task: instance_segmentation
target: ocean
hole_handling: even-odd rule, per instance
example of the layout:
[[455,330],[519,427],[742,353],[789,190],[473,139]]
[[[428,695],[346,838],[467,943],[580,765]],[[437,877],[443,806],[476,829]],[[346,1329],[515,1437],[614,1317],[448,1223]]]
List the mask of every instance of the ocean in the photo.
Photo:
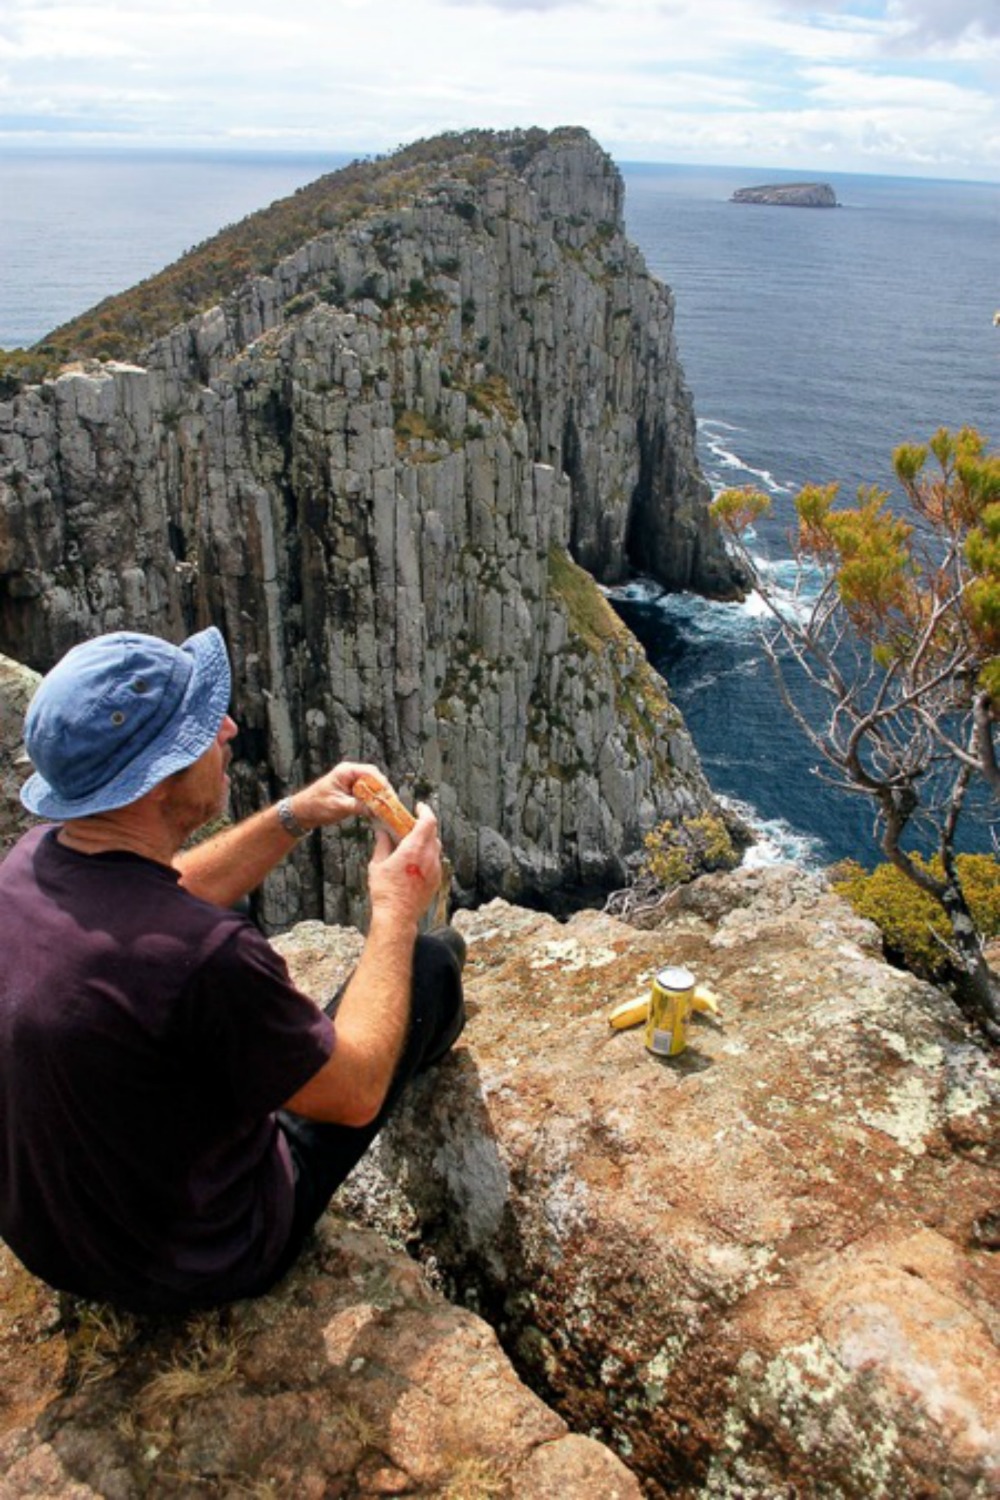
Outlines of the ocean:
[[[1000,300],[1000,185],[835,174],[645,166],[626,168],[628,227],[651,269],[675,290],[677,343],[698,414],[700,457],[713,489],[750,483],[772,496],[772,517],[758,528],[753,551],[779,593],[795,583],[789,540],[794,495],[805,482],[839,483],[846,503],[863,483],[894,489],[891,452],[902,441],[925,441],[941,426],[973,425],[1000,445],[1000,329],[992,325]],[[869,799],[838,790],[816,775],[816,756],[784,710],[760,640],[767,613],[757,595],[740,605],[717,605],[688,596],[663,597],[640,580],[615,601],[665,678],[692,731],[711,785],[749,814],[760,835],[755,858],[791,857],[817,865],[852,856],[871,866],[878,857]],[[735,188],[811,176],[831,183],[841,206],[833,211],[737,205],[728,201]],[[967,820],[962,840],[967,848],[989,847],[989,831],[981,817]]]
[[[792,585],[788,531],[794,492],[805,482],[839,482],[848,500],[863,482],[890,487],[893,446],[968,422],[1000,442],[1000,333],[991,320],[1000,303],[1000,185],[837,174],[625,163],[626,220],[652,271],[675,291],[678,348],[697,407],[701,459],[713,488],[752,483],[773,496],[773,515],[759,530],[753,546],[779,588]],[[104,297],[150,274],[219,229],[347,161],[339,155],[6,152],[0,161],[0,347],[28,344]],[[686,595],[666,597],[647,579],[614,591],[614,602],[671,686],[714,788],[749,815],[758,832],[757,859],[792,857],[817,864],[852,855],[871,864],[876,854],[868,802],[836,790],[816,776],[813,755],[785,713],[761,648],[762,601],[717,605]],[[728,201],[735,188],[794,177],[830,181],[841,205],[837,210],[797,210],[735,205]]]
[[218,153],[130,150],[63,153],[6,148],[0,160],[0,348],[26,346],[99,302],[156,272],[211,235],[351,160],[347,154]]

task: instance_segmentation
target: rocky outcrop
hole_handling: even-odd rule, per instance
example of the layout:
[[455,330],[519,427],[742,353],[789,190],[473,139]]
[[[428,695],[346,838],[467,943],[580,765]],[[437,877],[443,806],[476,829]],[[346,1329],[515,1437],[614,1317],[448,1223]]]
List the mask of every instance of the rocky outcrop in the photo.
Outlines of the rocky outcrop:
[[[996,1176],[1000,1147],[997,1074],[942,993],[887,966],[877,954],[874,933],[814,878],[789,869],[707,877],[686,888],[660,930],[639,932],[591,911],[565,925],[497,902],[457,919],[469,942],[468,991],[476,1014],[439,1083],[421,1087],[341,1200],[410,1243],[443,1273],[457,1298],[487,1313],[525,1376],[577,1429],[601,1435],[642,1479],[646,1495],[769,1497],[986,1497],[1000,1482]],[[696,1021],[688,1051],[671,1063],[646,1054],[641,1031],[610,1032],[604,1017],[612,1005],[645,990],[660,965],[683,961],[722,997],[723,1022]],[[322,936],[303,932],[316,983]]]
[[730,202],[779,206],[832,208],[838,206],[835,191],[828,183],[787,183],[738,189],[733,193]]
[[0,654],[0,858],[33,821],[20,804],[18,791],[31,769],[25,755],[22,736],[24,714],[39,680],[38,674]]
[[[707,517],[689,398],[675,354],[671,294],[652,279],[622,230],[622,182],[610,161],[583,132],[561,131],[530,153],[513,139],[487,157],[463,148],[421,175],[387,169],[381,199],[152,347],[138,364],[86,365],[0,404],[0,648],[40,669],[86,633],[129,625],[175,637],[211,620],[223,628],[233,656],[241,737],[235,779],[237,811],[246,811],[346,756],[377,760],[412,794],[434,793],[444,820],[460,894],[533,895],[619,883],[645,832],[662,819],[702,811],[712,801],[687,735],[635,642],[616,623],[588,573],[609,582],[640,566],[671,586],[730,593],[738,583]],[[307,913],[343,920],[364,853],[352,840],[333,837],[303,849],[268,893],[265,917],[277,925]]]
[[640,1486],[623,1463],[599,1442],[576,1433],[519,1382],[487,1324],[434,1292],[416,1265],[372,1234],[328,1215],[304,1258],[275,1294],[220,1313],[154,1323],[85,1303],[63,1307],[0,1246],[0,1347],[4,1355],[4,1380],[0,1395],[0,1495],[5,1500],[134,1500],[135,1496],[168,1497],[261,1495],[283,1500],[322,1500],[329,1496],[419,1495],[447,1500],[593,1500],[639,1500]]
[[[131,1320],[101,1306],[59,1303],[0,1247],[0,1497],[78,1500],[256,1493],[289,1496],[420,1494],[456,1500],[616,1500],[646,1495],[767,1500],[793,1492],[803,1500],[985,1500],[1000,1484],[998,1327],[998,1076],[943,993],[885,966],[873,933],[814,877],[785,868],[704,878],[677,894],[658,928],[639,931],[594,911],[566,923],[498,901],[456,919],[468,938],[469,1025],[456,1051],[415,1088],[395,1122],[342,1191],[299,1266],[268,1298],[186,1321]],[[685,962],[721,996],[722,1021],[696,1020],[687,1052],[670,1062],[646,1054],[640,1031],[611,1032],[604,1017],[669,961]],[[361,934],[311,921],[276,940],[301,986],[320,999],[331,993],[358,959]],[[410,1248],[423,1271],[385,1242]]]

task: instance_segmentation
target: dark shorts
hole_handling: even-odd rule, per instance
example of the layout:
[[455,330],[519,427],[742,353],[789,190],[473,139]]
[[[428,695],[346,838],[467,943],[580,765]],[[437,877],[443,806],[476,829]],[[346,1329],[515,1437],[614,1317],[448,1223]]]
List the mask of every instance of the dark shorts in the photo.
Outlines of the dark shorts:
[[[441,1059],[459,1038],[465,1023],[460,962],[450,946],[432,935],[418,937],[414,955],[410,1021],[405,1044],[384,1104],[375,1119],[361,1128],[312,1121],[286,1111],[279,1112],[278,1121],[289,1147],[295,1171],[295,1201],[289,1237],[277,1265],[256,1294],[266,1290],[285,1275],[299,1255],[308,1236],[336,1191],[374,1140],[409,1081]],[[325,1008],[332,1017],[335,1013],[346,984]]]

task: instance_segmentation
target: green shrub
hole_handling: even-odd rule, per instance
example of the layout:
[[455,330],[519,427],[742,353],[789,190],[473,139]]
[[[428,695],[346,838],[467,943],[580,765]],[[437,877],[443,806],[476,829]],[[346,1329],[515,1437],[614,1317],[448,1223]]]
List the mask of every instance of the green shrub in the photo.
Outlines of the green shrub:
[[406,408],[399,411],[396,415],[394,426],[397,439],[404,444],[412,440],[432,442],[442,439],[445,435],[444,427],[439,417],[435,416],[428,417],[418,411]]
[[310,310],[316,305],[318,298],[316,293],[308,291],[292,296],[284,305],[284,311],[286,316],[292,317]]
[[[548,577],[550,590],[565,606],[574,633],[594,655],[603,655],[613,642],[620,642],[627,634],[626,628],[590,574],[582,568],[561,548],[554,546],[549,550]],[[472,403],[483,410],[478,401]]]
[[[950,924],[939,904],[890,863],[883,863],[870,873],[853,861],[846,861],[833,870],[833,888],[846,898],[858,914],[874,921],[880,929],[888,955],[924,979],[940,980],[948,976]],[[976,926],[985,939],[1000,934],[1000,864],[993,856],[962,854],[956,861],[962,887]],[[938,858],[924,862],[917,855],[914,862],[940,877],[943,872]]]
[[0,349],[0,400],[10,400],[24,385],[38,383],[44,379],[57,373],[62,362],[61,356],[43,347],[37,346],[30,350],[22,348]]
[[717,870],[735,868],[740,858],[725,822],[718,817],[708,813],[678,821],[666,820],[645,837],[645,854],[639,879],[667,889],[691,881],[699,875]]

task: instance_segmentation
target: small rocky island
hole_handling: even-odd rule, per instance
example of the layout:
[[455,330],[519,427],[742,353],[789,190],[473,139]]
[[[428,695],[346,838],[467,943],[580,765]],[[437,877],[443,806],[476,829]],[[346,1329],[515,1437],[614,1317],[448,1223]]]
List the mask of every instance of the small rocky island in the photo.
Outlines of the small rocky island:
[[834,208],[839,206],[833,188],[826,183],[787,183],[774,185],[765,185],[739,189],[734,192],[730,201],[738,203],[761,204],[771,206],[787,206],[813,208]]

